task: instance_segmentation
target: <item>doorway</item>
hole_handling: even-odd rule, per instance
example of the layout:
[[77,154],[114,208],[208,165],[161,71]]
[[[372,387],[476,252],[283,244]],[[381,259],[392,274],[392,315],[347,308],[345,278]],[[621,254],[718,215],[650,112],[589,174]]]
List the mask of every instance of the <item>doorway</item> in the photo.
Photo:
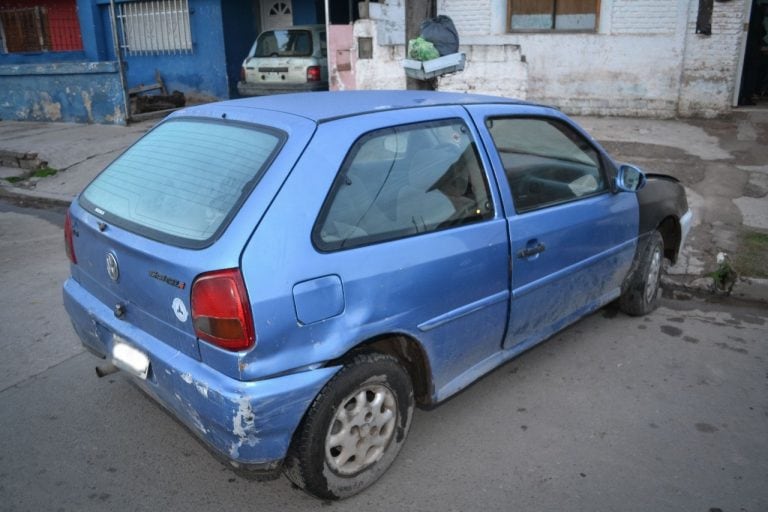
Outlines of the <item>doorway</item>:
[[752,0],[749,18],[749,22],[742,75],[738,101],[738,106],[759,105],[768,106],[768,0]]
[[272,29],[289,27],[293,25],[293,8],[291,0],[281,0],[277,1],[269,0],[262,0],[261,5],[261,13],[262,31],[266,31]]

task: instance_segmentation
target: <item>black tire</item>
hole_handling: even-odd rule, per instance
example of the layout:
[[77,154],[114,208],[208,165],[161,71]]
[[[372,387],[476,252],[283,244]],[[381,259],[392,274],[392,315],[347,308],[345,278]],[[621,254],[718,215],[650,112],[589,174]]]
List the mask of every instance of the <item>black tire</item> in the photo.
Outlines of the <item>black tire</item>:
[[632,316],[640,316],[645,315],[655,310],[658,305],[660,286],[660,281],[663,268],[664,250],[663,239],[659,231],[654,231],[649,237],[639,258],[639,262],[624,292],[619,299],[620,309],[625,313]]
[[[315,399],[298,428],[286,458],[284,471],[289,480],[303,490],[322,499],[341,499],[357,494],[375,482],[390,466],[403,446],[409,430],[414,408],[412,383],[406,371],[393,356],[377,353],[355,355],[326,385]],[[348,441],[346,447],[341,445],[342,441]]]

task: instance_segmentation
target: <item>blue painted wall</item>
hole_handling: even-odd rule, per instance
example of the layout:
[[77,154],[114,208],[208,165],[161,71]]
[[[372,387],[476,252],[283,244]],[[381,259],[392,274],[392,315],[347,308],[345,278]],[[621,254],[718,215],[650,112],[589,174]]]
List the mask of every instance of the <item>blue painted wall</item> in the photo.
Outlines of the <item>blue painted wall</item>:
[[[229,90],[224,41],[224,31],[221,6],[221,0],[189,0],[190,22],[193,50],[191,54],[178,54],[135,56],[126,56],[126,77],[129,88],[144,84],[155,83],[155,69],[159,70],[169,91],[178,90],[190,96],[198,96],[204,99],[224,99],[229,97]],[[108,0],[98,0],[102,25],[109,31],[110,25]],[[116,58],[111,42],[111,31],[107,54],[108,61]]]
[[[0,54],[0,115],[6,119],[28,119],[120,123],[124,123],[123,99],[115,62],[116,57],[113,47],[108,0],[76,0],[84,50],[73,52],[47,52],[16,54]],[[134,56],[126,56],[126,78],[129,88],[155,82],[155,70],[159,70],[169,91],[180,90],[190,99],[223,99],[236,96],[236,84],[239,78],[241,63],[258,33],[258,3],[254,0],[189,0],[193,51],[189,54]],[[294,0],[294,24],[323,23],[323,0]]]
[[323,10],[324,8],[324,3],[317,0],[293,0],[293,21],[295,25],[318,24],[324,24],[325,22]]
[[93,0],[76,0],[83,47],[82,51],[0,54],[0,118],[7,120],[27,120],[125,124],[126,118],[124,96],[115,62],[104,62],[107,52],[105,36],[111,38],[108,25],[105,30],[99,15],[99,9]]
[[4,120],[60,121],[91,123],[125,124],[124,97],[116,64],[112,62],[66,62],[45,64],[0,65],[0,117]]
[[243,60],[249,51],[258,34],[257,27],[258,11],[251,2],[223,0],[221,5],[223,22],[226,62],[229,90],[229,97],[238,97],[236,85],[240,77],[240,71]]

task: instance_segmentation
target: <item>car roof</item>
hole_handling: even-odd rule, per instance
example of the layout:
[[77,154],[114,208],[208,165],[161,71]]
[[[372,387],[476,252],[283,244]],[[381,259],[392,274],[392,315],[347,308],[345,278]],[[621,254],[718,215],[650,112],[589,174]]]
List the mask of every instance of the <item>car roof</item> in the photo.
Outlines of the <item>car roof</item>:
[[533,106],[535,105],[521,100],[500,97],[459,93],[408,90],[388,91],[348,91],[316,92],[292,94],[282,94],[233,100],[184,109],[184,115],[216,116],[230,108],[242,111],[252,109],[276,111],[303,117],[319,123],[335,119],[381,111],[387,111],[432,106],[490,104],[515,104]]

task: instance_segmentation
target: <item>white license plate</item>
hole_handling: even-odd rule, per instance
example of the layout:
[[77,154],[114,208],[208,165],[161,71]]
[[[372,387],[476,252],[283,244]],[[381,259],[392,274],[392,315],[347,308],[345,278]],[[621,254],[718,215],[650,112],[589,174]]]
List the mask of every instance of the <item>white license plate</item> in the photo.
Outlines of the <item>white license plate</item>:
[[149,371],[150,361],[146,354],[130,345],[116,339],[113,344],[112,353],[112,359],[115,366],[141,379],[145,380]]

